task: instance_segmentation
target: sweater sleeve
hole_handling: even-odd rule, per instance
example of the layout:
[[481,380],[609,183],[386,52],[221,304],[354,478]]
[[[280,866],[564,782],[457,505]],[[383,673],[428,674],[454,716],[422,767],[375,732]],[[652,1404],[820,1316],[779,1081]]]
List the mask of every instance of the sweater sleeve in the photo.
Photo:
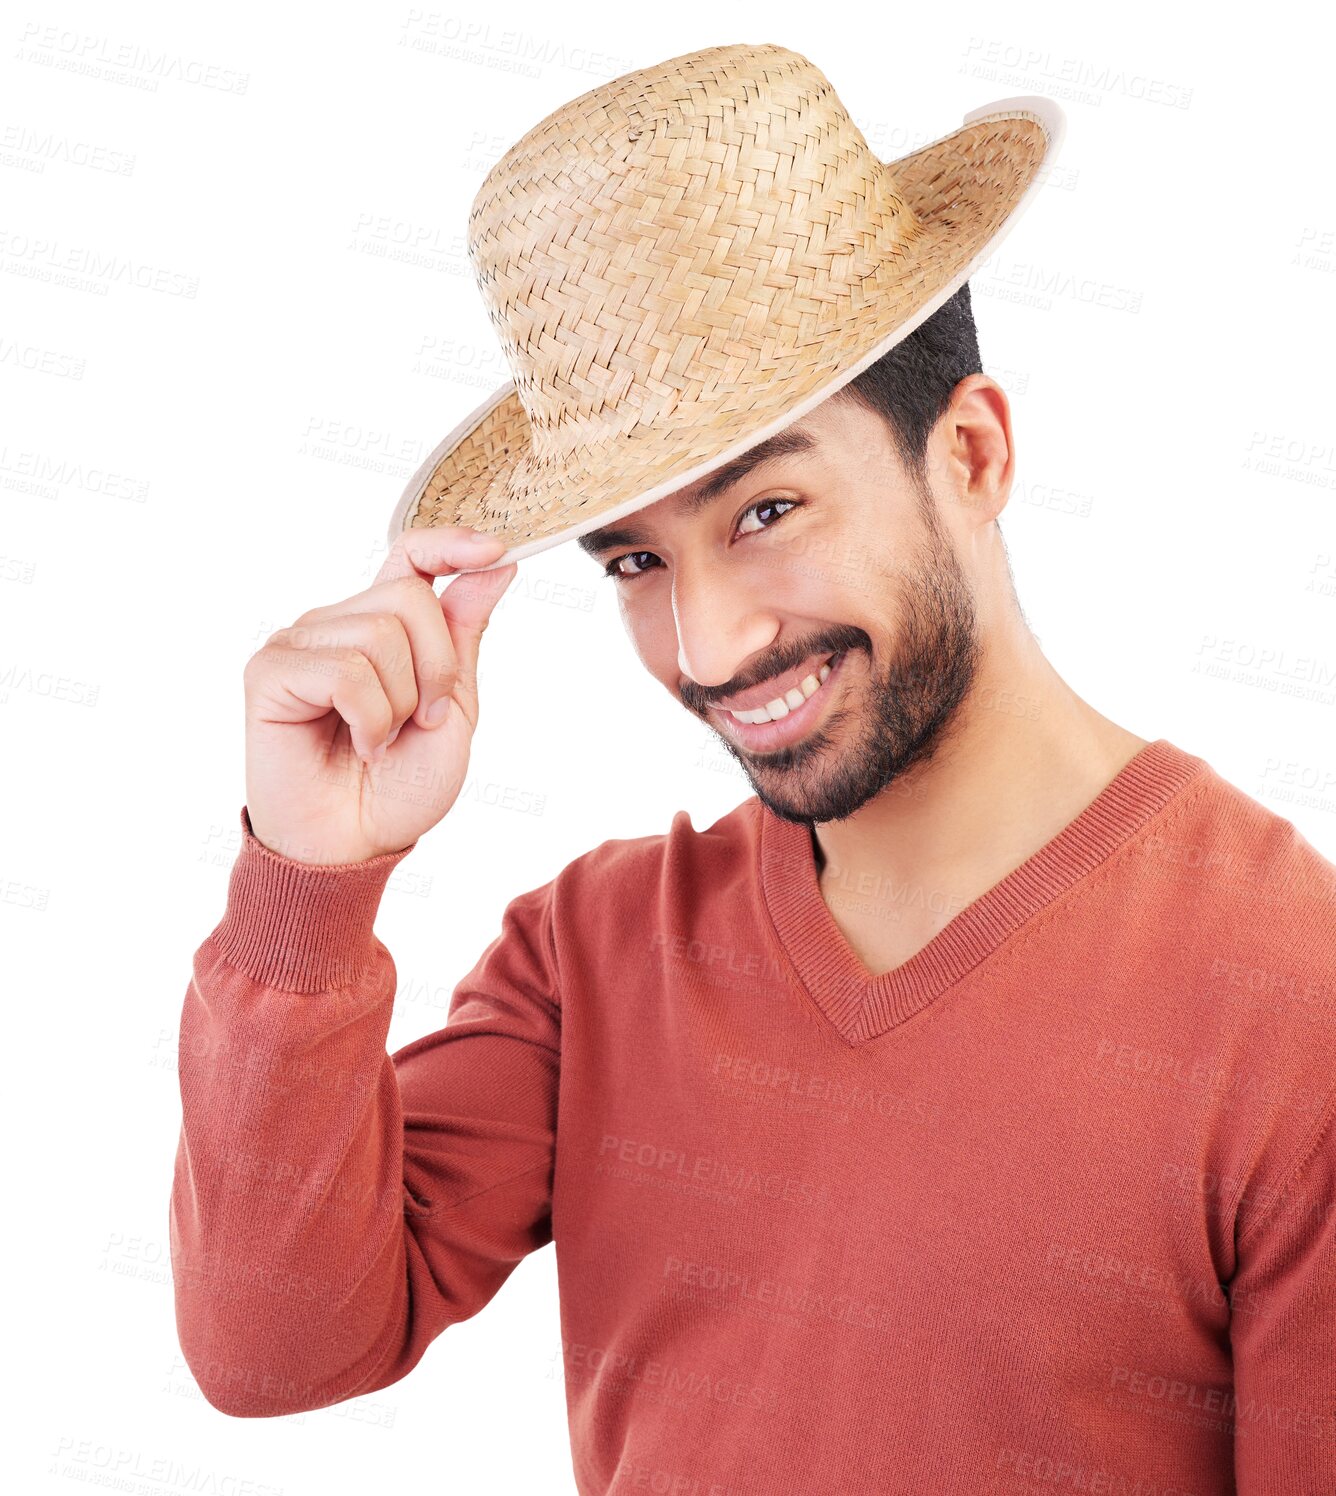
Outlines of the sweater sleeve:
[[195,953],[180,1022],[178,1069],[183,1113],[169,1207],[169,1236],[178,1337],[184,1358],[206,1399],[220,1411],[243,1418],[312,1410],[383,1388],[407,1375],[442,1329],[478,1313],[523,1257],[550,1241],[560,1017],[551,916],[552,881],[510,900],[495,938],[453,990],[445,1027],[388,1055],[386,1041],[396,984],[395,963],[371,928],[389,877],[413,846],[359,863],[319,867],[284,858],[255,839],[243,806],[241,849],[232,869],[224,917]]
[[1234,1361],[1234,1458],[1237,1496],[1308,1496],[1336,1490],[1336,1108],[1329,1103],[1288,1180],[1276,1191],[1259,1197],[1236,1242],[1237,1260],[1230,1286],[1231,1342]]

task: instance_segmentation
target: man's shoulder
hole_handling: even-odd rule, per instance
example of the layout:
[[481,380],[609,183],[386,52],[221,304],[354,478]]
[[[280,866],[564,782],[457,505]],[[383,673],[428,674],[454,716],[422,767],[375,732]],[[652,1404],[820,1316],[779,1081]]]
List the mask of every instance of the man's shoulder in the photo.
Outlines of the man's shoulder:
[[1251,958],[1299,966],[1336,978],[1336,864],[1311,844],[1291,820],[1252,796],[1203,759],[1198,773],[1147,827],[1137,848],[1144,870],[1151,875],[1163,899],[1178,905],[1183,927],[1209,940],[1228,931],[1230,948],[1250,952]]
[[1336,864],[1311,844],[1295,824],[1278,810],[1272,809],[1219,772],[1209,761],[1203,760],[1201,770],[1181,793],[1181,806],[1170,805],[1159,826],[1149,828],[1151,849],[1169,866],[1200,875],[1217,894],[1234,893],[1243,900],[1283,887],[1336,908]]
[[606,838],[567,862],[558,877],[566,892],[578,895],[581,902],[599,901],[609,911],[620,904],[639,906],[647,894],[666,886],[687,890],[706,878],[711,891],[722,892],[731,878],[748,878],[759,825],[760,802],[754,794],[699,828],[686,808],[674,811],[665,830],[630,836]]

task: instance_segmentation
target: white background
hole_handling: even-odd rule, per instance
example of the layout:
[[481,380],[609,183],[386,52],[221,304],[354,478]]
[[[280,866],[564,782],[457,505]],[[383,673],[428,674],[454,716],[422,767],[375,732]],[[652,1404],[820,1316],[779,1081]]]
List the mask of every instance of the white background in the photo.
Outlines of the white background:
[[[1332,31],[1320,11],[1272,3],[1236,28],[1158,4],[821,7],[769,3],[497,7],[67,4],[9,10],[0,83],[0,487],[2,495],[0,694],[8,790],[0,908],[9,985],[10,1293],[22,1434],[17,1487],[304,1496],[398,1490],[571,1492],[553,1251],[529,1257],[480,1316],[445,1333],[410,1377],[373,1397],[296,1418],[232,1420],[205,1403],[178,1354],[168,1266],[167,1203],[180,1116],[174,1044],[193,951],[220,918],[243,805],[242,666],[268,635],[301,612],[369,586],[401,486],[438,439],[508,376],[463,253],[466,214],[483,176],[509,143],[568,99],[628,70],[723,41],[779,41],[817,62],[881,157],[903,156],[993,98],[1043,92],[1065,106],[1069,131],[1056,170],[1009,239],[970,280],[985,366],[1012,396],[1019,477],[1003,522],[1026,615],[1060,674],[1101,712],[1148,739],[1166,736],[1282,815],[1336,861],[1336,432],[1331,374],[1336,238],[1327,104]],[[731,757],[638,666],[596,565],[569,543],[523,561],[485,639],[482,718],[463,796],[386,892],[377,926],[401,975],[390,1048],[440,1026],[452,987],[496,932],[503,904],[607,837],[663,832],[680,806],[701,829],[751,792]]]

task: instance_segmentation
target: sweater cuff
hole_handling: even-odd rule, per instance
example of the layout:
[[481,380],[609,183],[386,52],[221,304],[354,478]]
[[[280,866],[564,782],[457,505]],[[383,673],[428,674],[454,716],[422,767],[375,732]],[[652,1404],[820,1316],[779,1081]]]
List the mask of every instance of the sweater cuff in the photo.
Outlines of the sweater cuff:
[[418,843],[362,861],[337,864],[304,863],[273,851],[254,835],[245,804],[241,810],[242,846],[230,874],[226,910],[212,938],[224,961],[259,983],[287,992],[316,993],[349,985],[360,978],[375,953],[374,923],[383,892],[394,869]]

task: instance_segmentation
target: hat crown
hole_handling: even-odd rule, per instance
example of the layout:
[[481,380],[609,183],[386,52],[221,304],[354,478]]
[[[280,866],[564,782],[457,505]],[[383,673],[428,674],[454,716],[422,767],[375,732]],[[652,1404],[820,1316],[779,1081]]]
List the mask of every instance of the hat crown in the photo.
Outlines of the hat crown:
[[531,428],[531,459],[537,466],[669,418],[682,395],[728,399],[733,390],[712,386],[745,360],[764,364],[822,336],[822,308],[838,317],[885,261],[903,252],[920,227],[886,165],[873,154],[822,72],[802,55],[777,44],[709,48],[632,72],[578,96],[529,130],[496,162],[474,198],[467,229],[468,255]]

